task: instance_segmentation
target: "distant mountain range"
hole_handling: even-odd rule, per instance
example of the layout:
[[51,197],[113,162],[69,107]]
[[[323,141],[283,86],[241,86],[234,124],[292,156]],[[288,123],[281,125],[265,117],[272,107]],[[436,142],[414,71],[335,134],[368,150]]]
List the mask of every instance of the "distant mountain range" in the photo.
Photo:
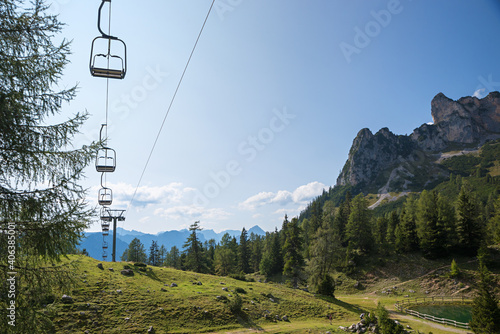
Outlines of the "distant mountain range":
[[[164,245],[168,252],[174,245],[182,251],[183,245],[190,233],[188,229],[167,231],[154,234],[145,233],[133,230],[131,231],[119,227],[117,228],[116,249],[116,260],[118,261],[121,256],[130,243],[134,238],[138,238],[144,246],[147,252],[148,252],[153,240],[157,242],[159,246]],[[103,237],[101,232],[86,232],[84,238],[81,242],[78,248],[81,250],[85,249],[91,257],[102,261],[102,249]],[[208,229],[199,232],[198,235],[201,242],[204,242],[213,239],[218,243],[226,233],[237,238],[241,235],[241,230],[226,230],[218,233],[212,230]],[[109,245],[107,261],[111,261],[113,230],[109,234],[105,239]],[[265,235],[266,232],[262,230],[259,226],[254,226],[248,230],[248,236],[252,233],[259,235]]]

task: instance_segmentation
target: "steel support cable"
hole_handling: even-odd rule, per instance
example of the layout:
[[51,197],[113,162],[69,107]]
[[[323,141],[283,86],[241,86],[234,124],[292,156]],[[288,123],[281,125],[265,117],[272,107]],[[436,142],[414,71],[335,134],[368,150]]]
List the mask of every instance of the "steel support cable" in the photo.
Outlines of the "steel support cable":
[[196,48],[202,34],[207,21],[209,17],[215,2],[215,0],[213,0],[204,21],[196,40],[178,83],[164,117],[147,159],[144,167],[131,199],[127,207],[127,214],[137,194],[138,189],[141,183],[146,171],[154,151],[160,136],[169,113],[174,102],[179,89],[181,85],[186,72]]

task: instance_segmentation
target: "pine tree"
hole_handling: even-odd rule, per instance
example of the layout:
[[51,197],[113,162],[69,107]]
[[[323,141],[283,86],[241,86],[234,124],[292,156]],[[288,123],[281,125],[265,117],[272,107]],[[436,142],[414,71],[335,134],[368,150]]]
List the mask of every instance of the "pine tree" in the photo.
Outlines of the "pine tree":
[[147,257],[144,246],[138,238],[134,238],[130,243],[128,247],[125,252],[126,252],[126,256],[122,256],[127,259],[126,260],[126,261],[135,262],[145,262],[147,261]]
[[199,221],[197,221],[190,226],[189,231],[191,232],[189,236],[184,244],[184,252],[186,255],[186,259],[184,264],[186,269],[200,273],[204,273],[208,272],[208,267],[206,262],[204,258],[204,250],[202,244],[199,240],[197,236],[197,231],[200,231]]
[[221,239],[219,245],[215,248],[214,261],[214,270],[217,275],[226,276],[230,274],[235,273],[237,268],[237,244],[236,247],[233,243],[233,238],[228,234],[230,233],[225,233]]
[[214,262],[214,268],[217,275],[223,276],[227,276],[232,273],[234,273],[234,254],[231,249],[232,248],[219,246],[215,249]]
[[250,251],[249,247],[248,234],[245,228],[243,227],[240,237],[240,241],[238,247],[238,263],[239,271],[241,271],[245,273],[250,273]]
[[158,266],[160,262],[159,250],[158,243],[154,240],[153,240],[149,250],[149,254],[148,263],[153,266]]
[[341,242],[339,236],[334,229],[332,220],[325,219],[322,226],[318,229],[311,247],[311,259],[308,264],[309,282],[315,291],[323,291],[318,293],[323,293],[327,284],[329,279],[327,277],[336,262],[339,262],[339,256],[341,252]]
[[167,251],[164,245],[162,244],[159,249],[158,254],[158,266],[165,266],[166,257],[167,255]]
[[283,275],[290,277],[293,281],[294,286],[297,286],[299,278],[305,264],[304,259],[302,255],[302,243],[301,230],[297,218],[293,218],[289,224],[285,236],[285,242],[282,250],[284,261]]
[[495,203],[494,208],[495,206],[495,211],[492,218],[490,220],[488,226],[488,231],[491,236],[493,243],[500,243],[500,198],[499,196]]
[[262,250],[263,246],[262,237],[252,232],[250,235],[250,245],[251,251],[250,262],[253,272],[258,272],[259,270],[259,266],[262,259]]
[[370,214],[367,202],[363,194],[359,194],[353,199],[351,211],[346,229],[346,238],[351,243],[354,248],[367,252],[372,246],[372,235],[370,223]]
[[436,191],[429,192],[424,190],[419,199],[417,206],[417,230],[420,243],[420,247],[426,257],[431,258],[436,258],[445,255],[446,237],[444,229],[439,220],[438,199],[438,195]]
[[351,197],[350,192],[348,192],[344,201],[340,205],[337,214],[334,219],[334,230],[338,235],[341,242],[344,247],[346,247],[348,242],[346,239],[345,232],[346,225],[347,225],[351,210]]
[[181,269],[182,265],[181,256],[179,249],[175,246],[172,246],[169,252],[167,253],[165,263],[166,266],[177,269]]
[[392,252],[394,250],[396,241],[396,230],[398,227],[400,222],[400,218],[397,212],[398,211],[393,210],[388,214],[387,221],[386,242]]
[[461,190],[457,202],[457,208],[458,218],[456,221],[456,230],[458,245],[458,249],[468,255],[475,255],[482,241],[482,230],[480,214],[480,208],[479,204],[468,187],[464,185]]
[[279,274],[283,271],[283,260],[281,252],[280,243],[280,239],[277,229],[275,232],[266,234],[265,243],[265,247],[260,265],[260,272],[268,277]]
[[453,259],[450,268],[450,272],[449,276],[452,278],[456,278],[456,277],[460,276],[460,270],[455,260],[456,259]]
[[[50,320],[43,314],[36,311],[43,303],[45,297],[51,294],[54,288],[69,290],[68,280],[73,274],[60,266],[46,263],[56,263],[76,245],[90,221],[92,211],[88,209],[84,199],[86,191],[79,185],[83,170],[93,159],[97,146],[70,149],[71,142],[88,116],[87,114],[77,114],[68,120],[55,125],[51,124],[51,116],[59,114],[62,103],[71,101],[75,97],[76,87],[60,90],[57,85],[70,54],[69,42],[65,40],[56,45],[53,38],[60,33],[63,25],[56,17],[47,14],[47,6],[43,0],[33,1],[29,5],[13,0],[4,0],[0,5],[0,233],[0,280],[5,283],[10,276],[7,272],[17,272],[16,281],[18,289],[23,289],[23,293],[18,293],[15,300],[17,316],[16,329],[19,333],[36,333],[51,329]],[[0,284],[0,332],[7,333],[6,329],[7,284]],[[8,245],[15,249],[15,261],[8,263],[8,248],[2,245]]]
[[409,197],[406,201],[403,206],[400,217],[400,229],[396,235],[397,241],[397,245],[396,247],[397,251],[408,252],[417,250],[419,246],[419,242],[417,234],[417,226],[416,222],[417,218],[417,210],[416,201],[413,197]]
[[384,252],[388,251],[387,242],[386,244],[387,231],[388,219],[384,216],[380,216],[382,217],[378,217],[375,223],[373,232],[374,240],[379,249]]
[[500,333],[500,310],[497,299],[492,288],[492,280],[491,275],[484,264],[480,262],[479,272],[478,293],[477,297],[473,300],[472,318],[469,324],[474,333],[479,334],[487,334]]

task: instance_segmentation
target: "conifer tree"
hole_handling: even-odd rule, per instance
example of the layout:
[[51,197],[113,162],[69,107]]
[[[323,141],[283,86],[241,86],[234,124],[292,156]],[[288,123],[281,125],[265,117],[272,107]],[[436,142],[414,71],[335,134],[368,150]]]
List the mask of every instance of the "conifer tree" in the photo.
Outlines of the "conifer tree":
[[160,262],[160,256],[159,252],[160,250],[158,246],[158,243],[154,240],[153,240],[151,245],[149,251],[148,263],[153,266],[158,266]]
[[419,246],[419,242],[417,234],[417,224],[416,226],[417,214],[416,201],[413,197],[409,197],[406,201],[403,206],[400,217],[400,227],[397,234],[396,232],[397,245],[396,247],[397,251],[408,252],[417,250]]
[[457,202],[457,210],[458,216],[456,222],[456,230],[458,246],[459,250],[468,255],[475,255],[482,241],[482,230],[479,204],[468,187],[464,185],[461,190]]
[[147,258],[147,257],[144,246],[141,241],[137,238],[134,238],[130,243],[128,247],[125,251],[123,257],[122,255],[122,260],[126,261],[135,262],[146,262]]
[[490,220],[489,222],[488,229],[488,234],[492,236],[491,237],[493,243],[500,243],[500,198],[499,196],[494,205],[495,209],[493,216]]
[[492,280],[491,275],[486,267],[481,260],[479,270],[478,295],[473,301],[472,318],[469,324],[475,334],[485,334],[500,333],[500,309],[498,304],[498,300],[496,297],[492,287]]
[[257,272],[259,271],[259,267],[262,257],[262,237],[252,232],[250,235],[250,245],[251,251],[250,260],[251,268],[253,272]]
[[387,251],[388,249],[386,242],[388,221],[385,215],[380,217],[378,217],[374,225],[373,234],[374,240],[376,244],[381,250],[382,251]]
[[265,247],[260,265],[260,272],[265,275],[269,277],[281,273],[283,269],[283,260],[281,252],[280,243],[280,238],[278,232],[276,228],[275,232],[266,234],[265,243]]
[[438,200],[438,194],[434,191],[430,192],[424,189],[419,199],[417,207],[417,230],[420,243],[420,247],[426,257],[431,258],[436,258],[445,254],[446,237],[444,228],[441,224],[439,219]]
[[240,241],[238,247],[238,263],[239,271],[241,271],[245,273],[250,273],[250,251],[249,247],[248,234],[245,228],[243,227],[240,237]]
[[346,225],[347,225],[351,210],[351,197],[350,192],[348,192],[344,201],[340,204],[337,215],[335,216],[333,230],[337,233],[342,244],[345,248],[347,246],[347,242],[345,234]]
[[327,277],[332,269],[335,263],[339,262],[339,258],[341,253],[341,244],[339,236],[335,232],[333,228],[333,221],[325,219],[322,226],[317,231],[312,245],[311,246],[311,258],[308,265],[309,281],[314,290],[320,290],[324,291],[324,289],[319,288],[323,283],[323,288],[329,282]]
[[[44,314],[35,311],[43,304],[44,298],[56,287],[69,291],[68,279],[72,274],[68,267],[57,264],[61,257],[69,252],[83,236],[83,232],[90,222],[92,211],[88,209],[84,199],[85,191],[79,184],[85,167],[91,162],[97,149],[96,145],[72,149],[71,142],[88,116],[86,113],[77,114],[58,124],[52,124],[51,116],[59,114],[62,103],[72,101],[77,88],[59,89],[57,84],[68,61],[70,43],[66,40],[56,43],[53,37],[60,33],[63,25],[56,17],[47,14],[47,6],[43,0],[33,1],[29,4],[11,0],[5,0],[0,3],[0,233],[0,279],[3,283],[0,287],[0,332],[8,333],[6,311],[8,301],[6,279],[11,278],[8,272],[16,272],[16,285],[19,290],[15,298],[17,319],[15,330],[20,333],[36,333],[52,329],[50,321]],[[15,259],[8,263],[9,251],[15,252]]]
[[208,272],[208,267],[204,257],[205,257],[203,246],[199,240],[197,235],[197,231],[200,231],[199,221],[196,221],[190,226],[189,231],[191,232],[183,246],[186,257],[184,265],[186,269],[200,273],[204,273]]
[[179,250],[176,246],[172,246],[169,252],[167,253],[165,263],[166,266],[171,267],[177,269],[181,269],[182,266],[181,255]]
[[368,207],[367,201],[363,194],[358,194],[352,201],[351,211],[346,228],[346,237],[355,249],[359,249],[363,251],[368,251],[372,246],[371,237],[372,239],[372,233],[370,223],[370,213]]
[[449,276],[453,278],[455,278],[459,276],[460,274],[460,270],[455,260],[456,259],[453,259],[450,268],[450,272]]
[[158,266],[164,266],[166,261],[167,251],[164,245],[162,244],[159,249],[158,254]]
[[302,255],[302,244],[303,240],[301,234],[302,233],[297,218],[293,218],[289,224],[285,236],[285,241],[282,252],[283,252],[284,267],[283,268],[283,275],[290,277],[293,281],[294,286],[298,285],[298,280],[305,264],[304,259]]
[[236,273],[237,263],[237,250],[233,244],[233,238],[228,234],[230,233],[225,233],[222,238],[218,246],[216,247],[214,257],[214,268],[217,275],[226,276],[232,273]]

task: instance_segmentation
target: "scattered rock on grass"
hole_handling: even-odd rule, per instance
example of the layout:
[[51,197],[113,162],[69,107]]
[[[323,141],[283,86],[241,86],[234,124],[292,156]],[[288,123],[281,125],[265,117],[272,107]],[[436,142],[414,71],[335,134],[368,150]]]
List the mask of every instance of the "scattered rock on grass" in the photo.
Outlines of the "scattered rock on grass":
[[73,303],[73,298],[70,296],[64,294],[61,298],[62,302],[65,304],[69,304]]
[[127,276],[134,276],[134,271],[130,269],[125,269],[121,271],[121,274]]

